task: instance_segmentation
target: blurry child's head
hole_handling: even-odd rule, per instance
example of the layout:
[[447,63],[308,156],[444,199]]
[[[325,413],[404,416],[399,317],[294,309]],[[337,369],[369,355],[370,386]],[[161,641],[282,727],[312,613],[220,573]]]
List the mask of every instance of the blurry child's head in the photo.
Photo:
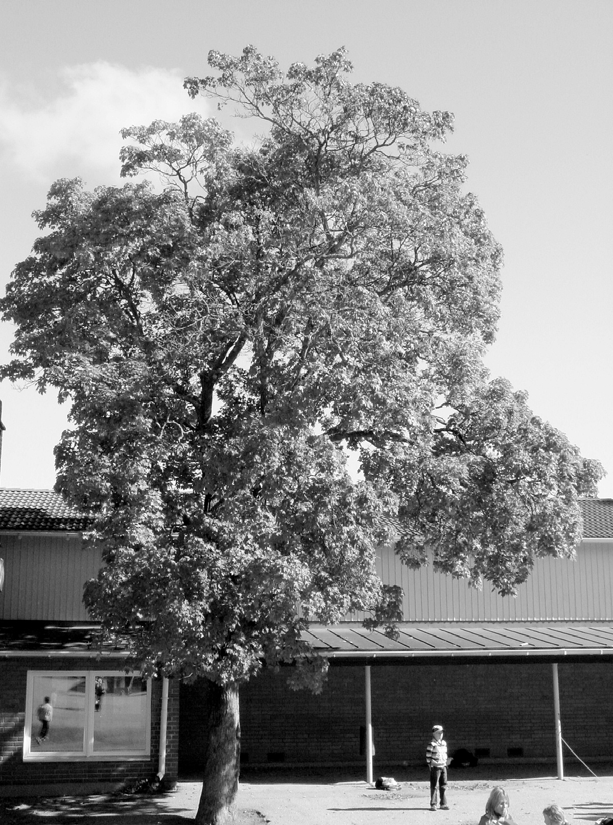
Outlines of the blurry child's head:
[[508,813],[509,803],[509,797],[506,791],[501,786],[495,786],[491,792],[485,808],[486,816],[496,818],[506,817]]
[[565,825],[566,819],[563,809],[559,805],[553,804],[544,809],[543,812],[544,822],[548,825]]

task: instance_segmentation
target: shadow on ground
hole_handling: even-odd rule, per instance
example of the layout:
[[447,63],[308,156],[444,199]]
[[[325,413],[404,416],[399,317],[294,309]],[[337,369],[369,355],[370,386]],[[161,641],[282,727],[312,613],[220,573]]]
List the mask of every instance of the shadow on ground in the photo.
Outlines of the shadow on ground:
[[[0,825],[78,825],[99,817],[105,825],[184,825],[195,818],[195,807],[185,807],[180,804],[173,804],[173,793],[156,796],[134,796],[104,795],[22,798],[0,798]],[[262,825],[267,821],[258,811],[235,809],[232,821],[233,825]]]
[[193,811],[175,807],[166,800],[163,804],[154,797],[130,797],[110,795],[26,798],[0,798],[0,822],[4,825],[41,825],[43,821],[57,824],[71,823],[75,825],[95,817],[103,817],[106,825],[173,825],[185,825],[186,817],[193,818]]
[[589,803],[577,804],[574,807],[574,818],[589,822],[596,822],[603,818],[611,817],[613,809],[613,801],[605,802],[594,801]]

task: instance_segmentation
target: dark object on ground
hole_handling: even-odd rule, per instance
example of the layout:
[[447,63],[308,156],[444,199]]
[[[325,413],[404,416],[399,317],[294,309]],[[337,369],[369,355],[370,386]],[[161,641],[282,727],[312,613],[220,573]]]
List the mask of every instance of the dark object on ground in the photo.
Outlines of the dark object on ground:
[[175,778],[166,775],[160,780],[157,775],[153,775],[152,777],[136,781],[123,787],[120,791],[121,794],[129,795],[158,794],[169,793],[175,791],[177,787],[177,782]]
[[478,763],[478,758],[465,748],[460,748],[454,752],[450,766],[452,768],[458,768],[475,767]]
[[613,817],[604,817],[604,818],[597,820],[596,825],[613,825]]
[[398,789],[400,786],[394,778],[390,777],[378,777],[375,782],[375,788],[381,790],[387,790]]

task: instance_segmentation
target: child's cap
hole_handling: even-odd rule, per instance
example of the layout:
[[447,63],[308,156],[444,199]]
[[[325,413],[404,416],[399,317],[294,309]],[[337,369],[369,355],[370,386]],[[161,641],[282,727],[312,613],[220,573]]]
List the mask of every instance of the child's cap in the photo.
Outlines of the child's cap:
[[443,727],[440,725],[434,725],[432,729],[433,732],[443,731]]

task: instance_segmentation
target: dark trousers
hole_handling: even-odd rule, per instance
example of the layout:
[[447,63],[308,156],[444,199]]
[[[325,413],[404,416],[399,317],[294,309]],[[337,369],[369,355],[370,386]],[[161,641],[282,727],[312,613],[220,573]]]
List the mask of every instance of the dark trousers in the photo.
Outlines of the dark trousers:
[[39,736],[42,740],[48,736],[49,728],[49,722],[46,720],[42,720],[41,728]]
[[440,791],[440,805],[446,805],[447,773],[447,767],[430,767],[430,805],[437,805],[437,791]]

